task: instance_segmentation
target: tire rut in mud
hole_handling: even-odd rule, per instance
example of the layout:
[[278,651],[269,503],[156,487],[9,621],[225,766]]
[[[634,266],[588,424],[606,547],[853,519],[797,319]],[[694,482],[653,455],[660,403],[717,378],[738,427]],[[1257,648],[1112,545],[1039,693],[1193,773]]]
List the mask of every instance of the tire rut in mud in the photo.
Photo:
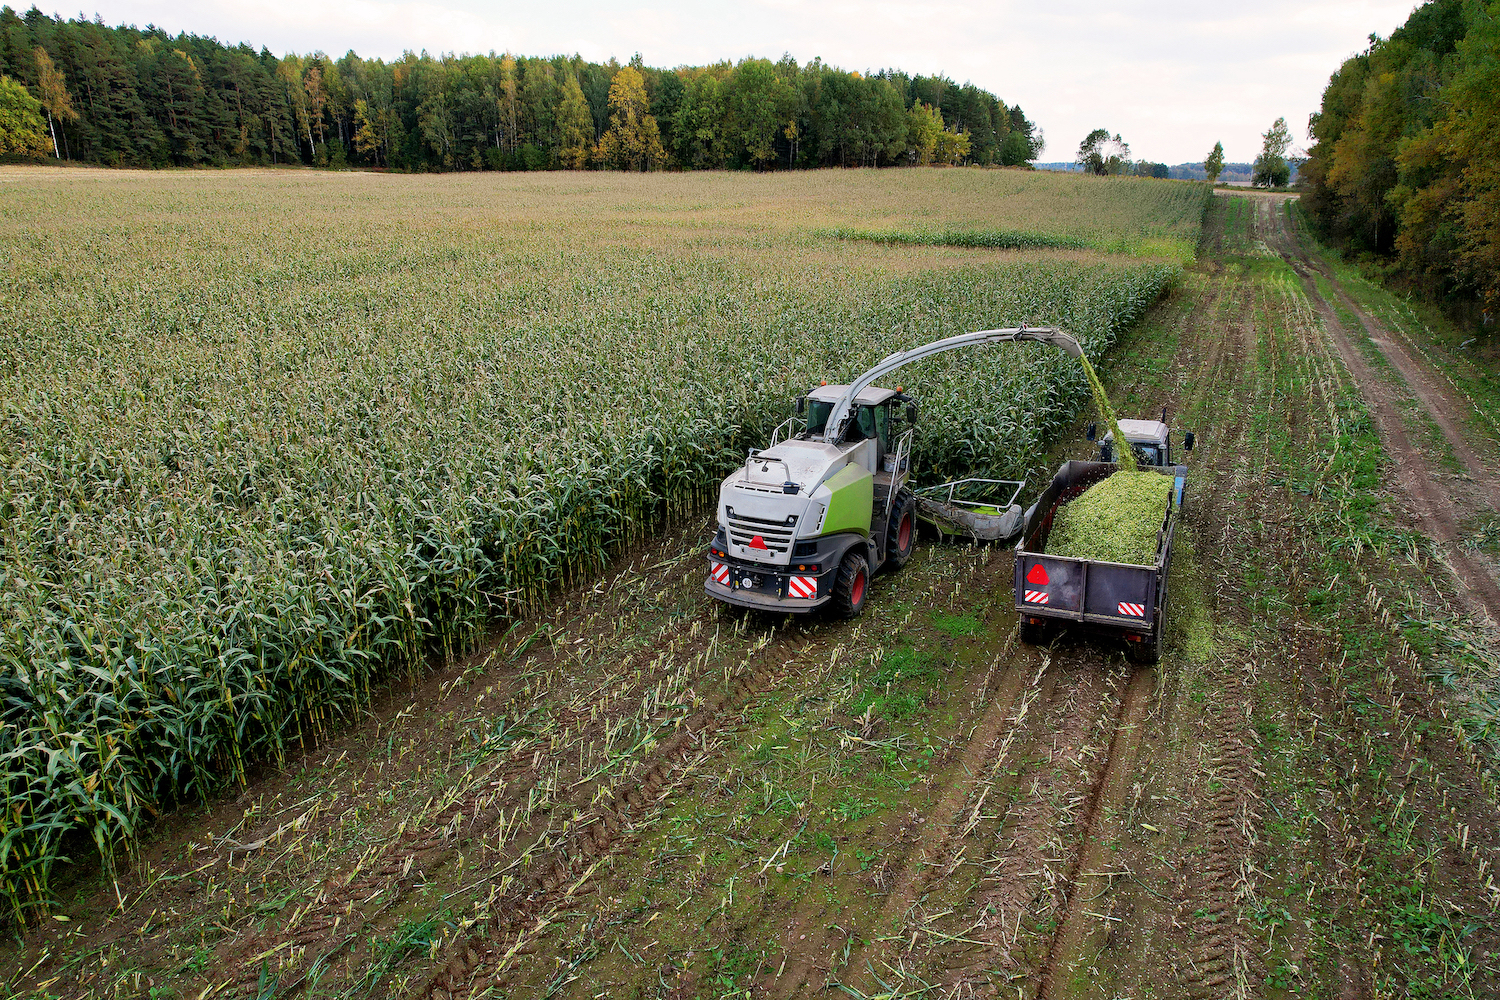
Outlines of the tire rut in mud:
[[1155,668],[1137,668],[1131,673],[1117,711],[1107,755],[1091,790],[1079,826],[1078,841],[1073,860],[1057,889],[1062,901],[1057,923],[1038,976],[1037,1000],[1047,1000],[1055,994],[1060,972],[1073,961],[1090,930],[1086,922],[1090,916],[1079,903],[1084,886],[1104,877],[1104,887],[1096,896],[1109,892],[1109,876],[1093,874],[1107,858],[1103,843],[1109,833],[1119,833],[1121,808],[1126,802],[1128,783],[1135,773],[1141,742],[1141,731],[1148,714],[1157,676]]
[[1016,757],[1029,762],[1008,784],[1014,800],[994,822],[977,831],[983,871],[974,900],[974,912],[985,915],[968,935],[984,947],[947,974],[951,983],[982,978],[986,969],[1001,969],[1012,975],[1033,972],[1046,961],[1045,947],[1039,955],[1026,943],[1046,921],[1065,917],[1073,877],[1087,837],[1126,701],[1121,696],[1128,683],[1118,670],[1108,675],[1094,657],[1083,662],[1059,663],[1056,658],[1040,679],[1040,704],[1026,742],[1017,747]]
[[[984,804],[996,787],[989,779],[1011,750],[1031,704],[1026,695],[1036,689],[1036,679],[1027,684],[1031,658],[1019,652],[1013,632],[990,668],[1002,673],[992,693],[987,679],[981,686],[981,697],[988,697],[988,704],[951,773],[957,776],[931,811],[925,814],[918,838],[893,881],[874,927],[896,925],[935,881],[952,872],[956,842],[960,842],[978,825]],[[810,984],[820,948],[800,948],[768,992],[776,996],[797,995],[805,989],[820,990],[828,984]],[[849,964],[854,969],[873,968],[883,949],[880,941],[872,941],[854,953]],[[789,928],[811,925],[811,912],[802,912],[788,921]]]
[[[1346,302],[1348,298],[1337,280],[1316,264],[1296,234],[1288,229],[1283,211],[1262,222],[1267,240],[1301,279],[1304,293],[1321,318],[1339,358],[1350,373],[1377,422],[1382,442],[1400,470],[1398,482],[1407,495],[1424,534],[1441,546],[1444,559],[1461,585],[1460,595],[1475,613],[1487,614],[1492,622],[1500,625],[1500,584],[1479,561],[1469,557],[1459,543],[1459,517],[1445,488],[1433,480],[1430,464],[1420,449],[1410,440],[1393,394],[1356,347],[1332,305],[1318,288],[1315,276],[1323,276]],[[1478,466],[1481,475],[1487,474],[1482,464]],[[1422,401],[1432,413],[1432,404]]]

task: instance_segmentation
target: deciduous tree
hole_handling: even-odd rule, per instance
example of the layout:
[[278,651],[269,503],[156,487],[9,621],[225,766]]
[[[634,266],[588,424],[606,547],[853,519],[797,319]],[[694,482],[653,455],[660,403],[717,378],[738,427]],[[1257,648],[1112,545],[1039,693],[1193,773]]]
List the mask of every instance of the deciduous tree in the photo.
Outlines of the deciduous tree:
[[1292,140],[1285,118],[1279,117],[1263,136],[1263,148],[1253,165],[1252,185],[1258,187],[1285,187],[1290,179],[1290,166],[1285,157]]
[[1214,147],[1203,163],[1205,172],[1210,183],[1216,183],[1224,168],[1224,153],[1222,142],[1216,142]]
[[58,120],[65,121],[75,120],[79,117],[72,105],[63,74],[55,65],[44,48],[37,46],[34,50],[41,104],[45,109],[55,157],[60,159],[56,124]]
[[935,162],[950,165],[956,165],[962,163],[971,151],[971,139],[968,134],[952,129],[944,129],[938,134],[934,157]]
[[644,171],[659,168],[664,162],[666,155],[661,143],[659,128],[654,117],[650,113],[642,76],[633,66],[625,66],[615,74],[609,90],[610,127],[601,138],[597,150],[598,160],[621,169]]
[[1105,129],[1094,129],[1080,144],[1076,160],[1086,172],[1101,176],[1122,174],[1129,166],[1130,149],[1118,133],[1112,135]]
[[0,76],[0,156],[44,157],[49,144],[42,106],[23,85],[7,76]]
[[353,143],[357,152],[362,156],[373,160],[377,167],[388,161],[384,156],[387,149],[387,132],[382,114],[378,111],[372,111],[366,100],[360,99],[355,102],[354,113],[355,129],[353,139]]
[[930,105],[923,103],[918,103],[913,105],[907,114],[907,143],[910,148],[909,154],[918,165],[927,165],[933,162],[937,152],[940,136],[945,132],[941,113]]
[[563,84],[563,98],[558,110],[559,154],[563,166],[575,170],[584,169],[594,146],[594,120],[581,88],[575,76],[569,74]]

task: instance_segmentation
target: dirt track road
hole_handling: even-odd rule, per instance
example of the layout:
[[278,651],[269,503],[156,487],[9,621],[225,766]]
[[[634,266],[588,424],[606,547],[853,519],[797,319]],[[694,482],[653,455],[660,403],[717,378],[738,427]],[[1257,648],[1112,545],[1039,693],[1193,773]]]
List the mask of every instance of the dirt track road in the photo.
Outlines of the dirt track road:
[[[1399,467],[1398,480],[1425,535],[1442,547],[1442,557],[1463,585],[1457,594],[1474,612],[1488,615],[1491,622],[1500,625],[1500,587],[1493,562],[1460,547],[1459,523],[1478,507],[1500,515],[1500,473],[1496,473],[1497,455],[1484,456],[1460,429],[1460,416],[1469,404],[1456,396],[1434,371],[1416,361],[1397,338],[1349,295],[1329,265],[1310,253],[1291,220],[1284,199],[1262,195],[1257,202],[1258,225],[1268,233],[1270,244],[1298,274],[1308,300],[1312,303],[1378,424],[1383,445]],[[1437,457],[1414,441],[1401,412],[1401,400],[1408,397],[1434,422],[1466,473],[1467,481],[1456,491],[1453,482],[1443,482]],[[1361,333],[1379,355],[1372,359],[1362,353],[1355,338]],[[1358,323],[1352,331],[1335,308],[1335,303]],[[1383,361],[1394,377],[1384,377],[1375,368]]]
[[1117,646],[1063,635],[1045,649],[1017,643],[1008,550],[926,544],[902,573],[877,579],[867,615],[854,624],[744,616],[718,608],[702,595],[704,524],[685,524],[415,689],[394,689],[377,717],[211,810],[173,815],[116,880],[84,879],[55,920],[0,953],[12,991],[53,996],[745,997],[852,996],[1185,997],[1493,994],[1500,933],[1491,923],[1500,823],[1484,761],[1428,682],[1442,651],[1418,645],[1419,605],[1396,605],[1398,592],[1461,593],[1439,565],[1408,557],[1365,522],[1403,517],[1403,494],[1383,492],[1379,443],[1385,441],[1423,526],[1487,605],[1480,572],[1442,532],[1453,517],[1373,389],[1378,441],[1359,403],[1373,373],[1320,291],[1281,204],[1242,198],[1213,207],[1200,263],[1111,355],[1108,384],[1122,414],[1170,409],[1175,427],[1200,434],[1172,586],[1168,647],[1158,668],[1131,667]]

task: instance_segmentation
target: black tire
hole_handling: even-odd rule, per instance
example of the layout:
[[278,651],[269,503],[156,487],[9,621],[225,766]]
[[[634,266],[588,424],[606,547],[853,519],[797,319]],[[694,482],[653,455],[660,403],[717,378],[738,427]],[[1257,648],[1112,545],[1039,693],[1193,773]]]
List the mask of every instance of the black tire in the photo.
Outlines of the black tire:
[[1139,665],[1156,665],[1160,658],[1160,639],[1162,634],[1163,604],[1163,595],[1159,595],[1156,616],[1154,622],[1154,635],[1141,641],[1126,641],[1128,660]]
[[1019,626],[1019,635],[1020,641],[1026,644],[1036,646],[1046,645],[1051,640],[1051,628],[1045,624],[1033,624],[1023,620]]
[[1139,665],[1156,665],[1160,658],[1160,648],[1159,641],[1153,638],[1140,641],[1126,641],[1127,658],[1132,662]]
[[837,617],[852,619],[860,614],[867,600],[870,575],[868,561],[856,548],[846,554],[837,572],[830,608]]
[[887,552],[887,561],[892,569],[900,569],[908,562],[915,549],[917,533],[917,522],[914,496],[903,489],[897,495],[894,501],[886,534]]

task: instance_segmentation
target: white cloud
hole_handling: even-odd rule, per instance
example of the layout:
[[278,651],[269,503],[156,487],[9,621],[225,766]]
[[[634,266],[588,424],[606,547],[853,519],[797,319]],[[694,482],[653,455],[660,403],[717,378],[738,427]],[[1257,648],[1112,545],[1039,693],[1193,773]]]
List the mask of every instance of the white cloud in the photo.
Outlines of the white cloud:
[[1095,126],[1121,132],[1136,156],[1173,163],[1201,159],[1215,141],[1223,141],[1230,161],[1251,159],[1258,152],[1261,134],[1278,115],[1286,117],[1299,143],[1330,75],[1347,56],[1363,49],[1371,32],[1387,35],[1409,15],[1413,0],[1335,0],[1310,5],[1296,0],[1268,0],[1255,6],[1215,7],[1188,0],[1116,0],[1110,3],[1040,4],[1013,0],[918,3],[784,0],[707,3],[667,0],[638,5],[569,0],[545,4],[495,4],[472,0],[265,0],[252,4],[206,0],[101,0],[100,12],[108,23],[156,23],[169,31],[191,31],[282,52],[324,51],[336,56],[352,48],[365,57],[396,58],[404,50],[580,54],[596,61],[641,52],[648,65],[669,66],[790,53],[804,63],[816,56],[849,69],[899,68],[914,74],[945,73],[959,82],[970,81],[1021,107],[1046,130],[1049,146],[1042,159],[1069,159],[1079,140]]

